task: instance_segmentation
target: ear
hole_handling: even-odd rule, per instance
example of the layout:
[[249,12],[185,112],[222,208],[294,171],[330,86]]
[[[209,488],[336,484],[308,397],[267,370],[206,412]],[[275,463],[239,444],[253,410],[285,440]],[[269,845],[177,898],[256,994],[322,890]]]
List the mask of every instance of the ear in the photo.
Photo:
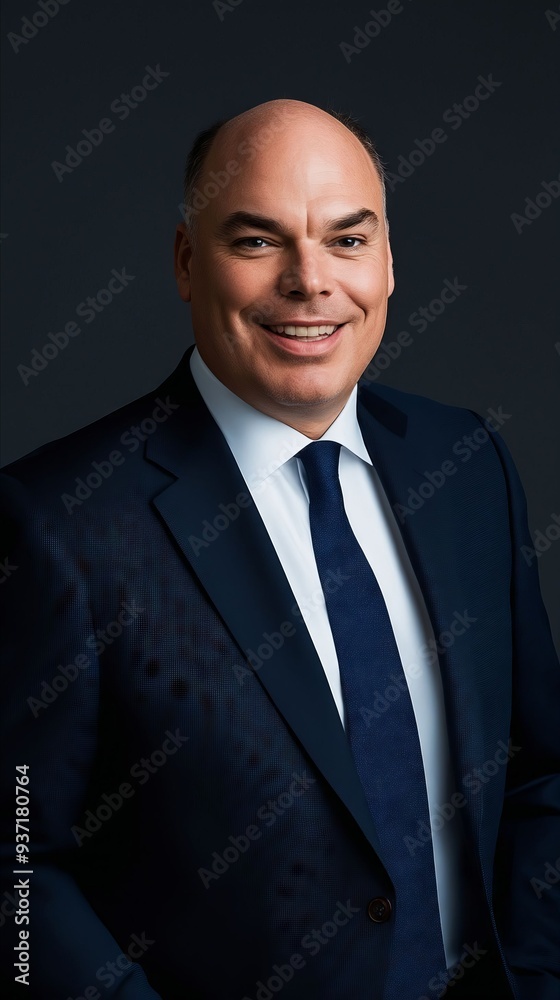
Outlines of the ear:
[[394,275],[393,268],[393,258],[389,240],[387,237],[387,257],[388,279],[388,291],[387,289],[388,298],[393,293],[395,285]]
[[174,259],[175,277],[180,297],[185,302],[191,301],[191,289],[190,268],[193,249],[192,244],[187,234],[185,222],[177,224],[174,251]]

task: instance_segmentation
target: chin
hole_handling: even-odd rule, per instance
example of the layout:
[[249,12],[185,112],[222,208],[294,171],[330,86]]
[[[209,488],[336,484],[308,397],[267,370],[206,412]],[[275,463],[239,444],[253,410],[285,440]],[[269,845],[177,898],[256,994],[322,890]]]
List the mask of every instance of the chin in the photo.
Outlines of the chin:
[[[294,408],[304,408],[328,406],[340,398],[344,393],[343,387],[336,393],[331,385],[318,385],[313,387],[287,386],[271,394],[276,404]],[[351,388],[346,394],[345,399],[350,395]]]

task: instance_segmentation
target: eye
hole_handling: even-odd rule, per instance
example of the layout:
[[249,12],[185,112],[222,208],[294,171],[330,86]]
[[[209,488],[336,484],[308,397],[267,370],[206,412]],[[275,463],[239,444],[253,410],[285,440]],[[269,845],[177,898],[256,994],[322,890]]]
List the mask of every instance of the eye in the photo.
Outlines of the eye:
[[[366,242],[362,239],[357,237],[343,237],[335,242],[340,243],[344,241],[349,241],[359,245],[362,245]],[[356,249],[356,246],[350,246],[346,245],[343,249]]]
[[235,245],[244,246],[249,249],[260,249],[261,246],[250,246],[247,244],[253,243],[253,244],[257,243],[261,245],[268,245],[266,239],[259,237],[246,237],[236,241]]

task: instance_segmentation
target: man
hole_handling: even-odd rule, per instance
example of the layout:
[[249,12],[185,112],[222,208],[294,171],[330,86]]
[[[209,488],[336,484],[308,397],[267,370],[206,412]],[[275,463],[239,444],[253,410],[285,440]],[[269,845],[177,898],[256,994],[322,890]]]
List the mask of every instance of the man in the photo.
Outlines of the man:
[[4,470],[5,546],[14,570],[6,584],[8,787],[30,795],[29,838],[23,828],[16,848],[11,819],[6,834],[7,871],[20,862],[2,911],[15,934],[21,976],[29,954],[31,996],[267,1000],[282,990],[292,998],[410,1000],[447,996],[554,1000],[560,996],[558,890],[553,877],[560,840],[558,699],[560,675],[535,569],[520,553],[530,541],[522,486],[498,430],[499,413],[487,417],[360,380],[381,340],[394,283],[380,160],[358,125],[303,102],[280,100],[259,106],[200,135],[188,159],[184,223],[178,227],[175,260],[179,293],[190,304],[196,344],[158,390]]

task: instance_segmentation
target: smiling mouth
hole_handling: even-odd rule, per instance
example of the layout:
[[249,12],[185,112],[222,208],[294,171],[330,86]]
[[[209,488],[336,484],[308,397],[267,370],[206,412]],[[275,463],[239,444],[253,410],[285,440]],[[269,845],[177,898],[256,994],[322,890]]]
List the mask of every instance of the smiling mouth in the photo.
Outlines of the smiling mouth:
[[331,336],[344,324],[334,325],[304,326],[283,325],[275,326],[271,326],[260,324],[269,332],[295,340],[307,341],[312,340],[326,339]]

